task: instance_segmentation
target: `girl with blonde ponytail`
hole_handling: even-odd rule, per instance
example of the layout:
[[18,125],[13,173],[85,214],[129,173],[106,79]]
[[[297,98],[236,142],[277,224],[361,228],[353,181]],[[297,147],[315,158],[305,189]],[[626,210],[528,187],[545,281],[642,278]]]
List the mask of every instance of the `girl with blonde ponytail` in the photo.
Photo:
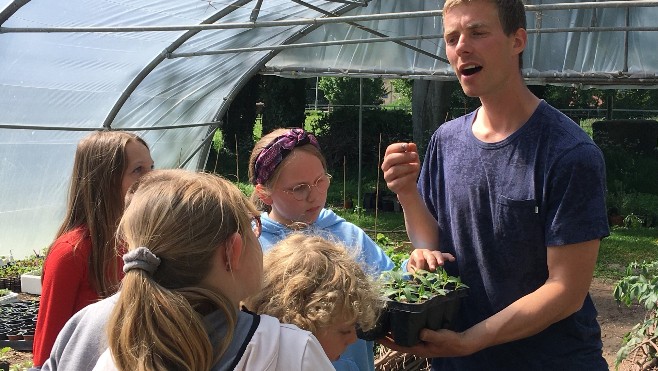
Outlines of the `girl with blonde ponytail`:
[[[183,170],[165,170],[153,174],[161,177],[163,172],[172,173],[165,181],[150,181],[147,176],[141,180],[119,224],[119,234],[128,246],[128,253],[123,257],[125,276],[107,327],[108,349],[101,355],[94,370],[305,370],[331,370],[331,364],[313,335],[294,326],[280,324],[276,318],[239,311],[239,301],[258,292],[262,285],[262,254],[258,239],[260,224],[257,211],[251,202],[230,182],[215,175],[194,173]],[[285,349],[287,353],[279,353],[279,349]]]

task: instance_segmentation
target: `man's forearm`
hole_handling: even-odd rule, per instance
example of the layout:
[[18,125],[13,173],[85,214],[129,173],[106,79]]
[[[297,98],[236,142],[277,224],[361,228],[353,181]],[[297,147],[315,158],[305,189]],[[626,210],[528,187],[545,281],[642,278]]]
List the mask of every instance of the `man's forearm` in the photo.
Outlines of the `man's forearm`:
[[398,194],[398,199],[403,209],[404,213],[405,224],[408,236],[415,249],[421,249],[438,250],[438,231],[436,219],[430,214],[418,191],[414,193],[402,196]]

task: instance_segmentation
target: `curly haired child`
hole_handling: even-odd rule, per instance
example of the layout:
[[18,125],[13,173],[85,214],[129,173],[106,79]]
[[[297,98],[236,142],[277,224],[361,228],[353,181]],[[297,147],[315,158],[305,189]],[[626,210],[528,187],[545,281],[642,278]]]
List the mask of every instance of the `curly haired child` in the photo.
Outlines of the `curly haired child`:
[[356,326],[366,330],[373,328],[383,305],[383,301],[371,277],[362,270],[352,254],[342,245],[319,236],[297,232],[290,235],[273,246],[264,256],[264,287],[259,293],[247,299],[244,304],[251,310],[278,318],[283,323],[290,323],[313,333],[319,341],[328,357],[333,361],[337,360],[347,346],[356,341]]

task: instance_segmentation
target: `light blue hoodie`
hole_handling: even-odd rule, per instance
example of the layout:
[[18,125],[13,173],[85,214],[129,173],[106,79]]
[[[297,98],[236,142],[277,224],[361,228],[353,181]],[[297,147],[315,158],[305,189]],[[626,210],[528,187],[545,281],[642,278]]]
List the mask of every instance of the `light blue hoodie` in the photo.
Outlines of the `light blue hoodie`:
[[[303,232],[319,235],[328,239],[340,242],[350,249],[355,251],[363,269],[376,278],[381,272],[393,269],[394,265],[390,258],[383,251],[362,229],[327,209],[322,209],[316,221]],[[366,341],[359,339],[354,343],[350,345],[337,361],[331,363],[339,371],[374,371],[374,345],[372,341]],[[259,240],[264,253],[276,243],[295,231],[273,220],[265,212],[261,214],[262,232]]]

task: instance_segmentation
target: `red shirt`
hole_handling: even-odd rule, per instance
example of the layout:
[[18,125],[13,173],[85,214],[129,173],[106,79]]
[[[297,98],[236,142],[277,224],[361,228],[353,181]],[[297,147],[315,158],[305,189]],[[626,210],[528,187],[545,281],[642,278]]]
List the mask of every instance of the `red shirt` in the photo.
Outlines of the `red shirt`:
[[[35,366],[41,366],[48,359],[57,336],[68,320],[78,311],[88,305],[97,301],[101,298],[91,285],[89,277],[89,259],[91,251],[91,241],[88,237],[84,237],[87,231],[86,227],[80,227],[66,233],[58,238],[53,245],[47,258],[44,263],[42,290],[33,345],[33,362]],[[122,266],[122,260],[119,256],[119,270]]]

